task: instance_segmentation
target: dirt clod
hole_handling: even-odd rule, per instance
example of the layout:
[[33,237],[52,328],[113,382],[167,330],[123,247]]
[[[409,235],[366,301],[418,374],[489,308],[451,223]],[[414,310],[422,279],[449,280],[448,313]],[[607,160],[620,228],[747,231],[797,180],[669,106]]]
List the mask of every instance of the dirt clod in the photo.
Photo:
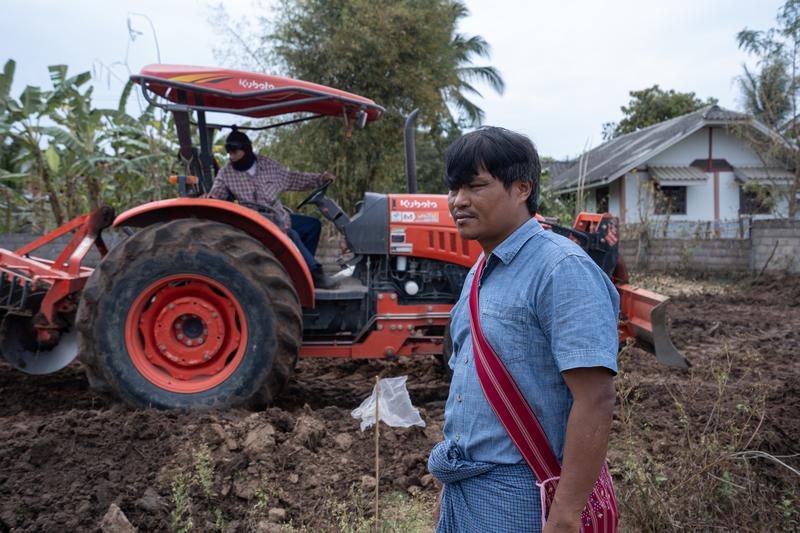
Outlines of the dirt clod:
[[136,529],[130,522],[118,506],[112,503],[107,513],[104,517],[100,525],[100,527],[103,533],[136,533]]

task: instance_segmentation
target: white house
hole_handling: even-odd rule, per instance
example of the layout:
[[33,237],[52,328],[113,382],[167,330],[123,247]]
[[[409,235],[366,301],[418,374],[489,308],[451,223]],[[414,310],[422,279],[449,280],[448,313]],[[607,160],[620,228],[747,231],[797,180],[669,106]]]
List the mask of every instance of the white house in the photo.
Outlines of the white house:
[[[785,186],[795,177],[791,168],[779,162],[764,163],[755,151],[731,130],[731,125],[744,123],[746,116],[714,105],[611,140],[586,153],[582,160],[552,178],[552,187],[556,193],[574,192],[582,189],[588,193],[587,211],[609,212],[623,222],[635,224],[647,216],[656,219],[669,217],[671,221],[702,221],[717,222],[737,219],[741,216],[785,214],[787,202],[776,198],[772,209],[766,208],[744,184],[753,182],[757,184]],[[768,135],[773,135],[763,124],[755,123],[753,127]],[[651,195],[653,190],[660,191],[656,196]]]

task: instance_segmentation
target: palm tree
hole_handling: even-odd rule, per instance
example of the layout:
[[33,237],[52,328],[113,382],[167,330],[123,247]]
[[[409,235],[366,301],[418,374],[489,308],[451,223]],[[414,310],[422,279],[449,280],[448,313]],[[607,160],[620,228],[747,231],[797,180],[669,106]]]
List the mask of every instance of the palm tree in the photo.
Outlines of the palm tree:
[[745,110],[756,119],[772,128],[780,130],[786,127],[786,121],[790,116],[792,109],[792,104],[789,93],[791,82],[785,65],[780,60],[764,65],[760,73],[753,73],[745,66],[745,73],[738,80]]
[[[502,95],[505,89],[505,83],[500,73],[494,66],[472,66],[473,60],[482,57],[487,59],[490,55],[491,47],[482,36],[469,37],[459,33],[454,33],[450,45],[458,82],[443,91],[443,96],[446,102],[452,103],[458,110],[463,112],[473,125],[481,125],[485,116],[484,111],[468,99],[467,95],[483,96],[473,85],[474,82],[482,82],[487,84],[498,93]],[[468,8],[458,1],[454,7],[456,11],[456,21],[469,14]]]

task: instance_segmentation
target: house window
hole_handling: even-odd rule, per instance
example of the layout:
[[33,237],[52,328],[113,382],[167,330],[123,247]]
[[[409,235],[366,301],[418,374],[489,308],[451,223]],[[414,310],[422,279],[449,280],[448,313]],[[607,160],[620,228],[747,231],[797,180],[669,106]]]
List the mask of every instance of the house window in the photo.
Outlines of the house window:
[[608,213],[609,197],[609,187],[605,187],[600,187],[596,188],[596,213]]
[[655,209],[655,214],[660,215],[686,215],[686,186],[664,186],[656,188]]
[[771,214],[771,197],[768,190],[747,190],[741,187],[740,192],[740,200],[739,215],[746,215]]

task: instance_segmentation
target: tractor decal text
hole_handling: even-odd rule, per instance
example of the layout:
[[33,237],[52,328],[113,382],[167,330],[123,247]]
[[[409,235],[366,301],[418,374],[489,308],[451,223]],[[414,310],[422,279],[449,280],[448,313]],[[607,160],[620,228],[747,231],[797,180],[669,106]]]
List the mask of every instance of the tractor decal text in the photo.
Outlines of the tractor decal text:
[[264,90],[271,90],[275,88],[275,86],[267,82],[263,82],[263,83],[253,80],[239,79],[239,85],[247,89]]
[[404,199],[399,201],[400,207],[405,208],[411,208],[438,209],[438,205],[436,201],[430,200],[426,200],[421,202],[417,200],[412,200]]

